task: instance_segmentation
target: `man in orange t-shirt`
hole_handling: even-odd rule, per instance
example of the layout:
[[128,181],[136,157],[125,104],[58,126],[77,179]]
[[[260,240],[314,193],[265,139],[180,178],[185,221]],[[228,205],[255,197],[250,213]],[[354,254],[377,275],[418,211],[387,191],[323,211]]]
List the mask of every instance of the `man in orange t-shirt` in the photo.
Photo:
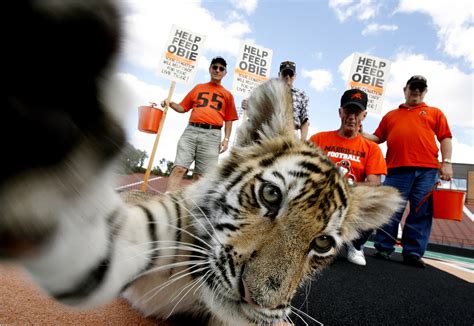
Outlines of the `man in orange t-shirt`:
[[[221,85],[221,81],[226,75],[227,62],[221,57],[216,57],[212,59],[209,69],[210,82],[196,85],[179,104],[165,100],[160,104],[164,107],[167,105],[178,113],[185,113],[191,110],[189,122],[178,143],[176,157],[173,169],[168,181],[167,190],[172,191],[178,189],[182,179],[194,160],[195,164],[193,175],[193,180],[197,180],[202,174],[208,171],[217,163],[219,154],[227,150],[232,128],[232,122],[238,119],[233,95]],[[221,142],[221,129],[224,124],[224,138]]]
[[[367,114],[366,110],[368,99],[366,92],[356,89],[352,89],[344,92],[341,98],[341,105],[339,109],[339,115],[341,119],[341,124],[339,129],[334,131],[320,132],[310,137],[310,140],[320,147],[346,177],[351,185],[359,183],[376,186],[381,184],[381,175],[385,175],[387,172],[385,161],[381,151],[378,145],[362,137],[359,133],[361,125]],[[366,265],[366,261],[364,255],[362,246],[367,241],[368,237],[372,234],[373,230],[361,233],[360,237],[347,246],[347,260],[355,264],[362,265]]]
[[[410,211],[403,228],[401,243],[403,248],[403,262],[408,265],[416,267],[424,268],[425,264],[421,258],[426,250],[432,226],[432,208],[431,197],[427,201],[422,201],[425,196],[431,192],[440,175],[441,179],[450,180],[453,174],[451,162],[452,148],[452,135],[446,117],[440,109],[428,106],[422,101],[427,92],[427,81],[425,77],[416,74],[408,80],[404,89],[405,103],[385,115],[373,135],[363,133],[365,137],[377,143],[387,142],[387,157],[388,172],[384,184],[398,188],[405,200],[410,202]],[[404,209],[400,209],[392,218],[390,222],[377,231],[375,239],[376,257],[387,260],[393,252],[399,225]],[[438,147],[434,138],[436,137],[440,143],[442,159],[441,166],[438,160]]]

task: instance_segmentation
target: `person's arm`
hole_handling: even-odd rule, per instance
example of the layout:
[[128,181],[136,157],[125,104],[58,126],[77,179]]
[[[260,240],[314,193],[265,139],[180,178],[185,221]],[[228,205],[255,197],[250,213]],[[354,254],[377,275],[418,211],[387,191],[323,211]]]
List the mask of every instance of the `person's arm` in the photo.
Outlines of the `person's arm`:
[[309,125],[308,107],[309,103],[309,98],[303,91],[303,100],[302,109],[300,113],[300,118],[299,116],[300,121],[304,121],[305,122],[301,123],[300,130],[300,138],[301,140],[306,141],[308,135]]
[[172,102],[168,102],[168,100],[166,99],[161,102],[161,106],[164,108],[167,106],[171,108],[175,111],[179,113],[185,113],[185,109],[179,104],[171,101]]
[[309,123],[310,122],[306,121],[301,125],[301,131],[300,129],[301,135],[300,134],[301,140],[305,141],[307,138],[309,127]]
[[367,133],[365,132],[361,132],[361,135],[365,138],[378,144],[382,143],[381,142],[381,140],[376,135]]
[[365,181],[356,183],[356,184],[360,185],[375,186],[379,186],[381,183],[381,175],[377,174],[371,174],[367,176]]
[[452,142],[451,138],[448,137],[443,139],[440,143],[440,148],[442,157],[442,161],[440,169],[440,178],[443,180],[450,180],[453,176],[453,170],[451,162],[452,152]]
[[221,143],[220,153],[221,153],[225,152],[228,148],[229,139],[231,134],[232,129],[232,125],[233,121],[224,121],[224,138]]
[[372,186],[378,186],[381,184],[382,176],[387,174],[387,168],[385,159],[379,146],[369,141],[363,141],[370,147],[366,148],[365,146],[359,148],[359,151],[366,153],[365,161],[363,161],[364,168],[365,180],[359,184],[363,185]]
[[360,126],[359,133],[365,138],[369,140],[378,144],[382,143],[381,139],[377,136],[375,134],[371,134],[364,132],[362,123]]

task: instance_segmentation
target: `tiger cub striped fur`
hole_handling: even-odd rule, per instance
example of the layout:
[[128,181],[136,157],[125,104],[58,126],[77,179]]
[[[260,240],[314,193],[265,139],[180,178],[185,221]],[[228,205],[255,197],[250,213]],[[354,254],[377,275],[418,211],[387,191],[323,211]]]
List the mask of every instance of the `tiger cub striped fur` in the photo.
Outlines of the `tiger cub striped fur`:
[[[51,132],[46,136],[35,139],[35,153],[23,165],[1,172],[0,181],[0,259],[20,261],[31,273],[35,281],[56,299],[68,304],[88,307],[100,304],[122,295],[144,315],[165,319],[174,315],[185,314],[206,320],[211,325],[270,325],[290,320],[292,298],[299,285],[329,264],[343,244],[355,238],[360,231],[375,228],[386,222],[400,204],[400,195],[391,187],[349,187],[345,179],[319,148],[295,138],[292,123],[291,98],[288,87],[279,80],[272,80],[257,88],[249,99],[248,120],[239,127],[237,141],[227,158],[200,180],[179,192],[142,200],[137,192],[131,202],[124,200],[112,188],[113,164],[123,143],[124,133],[115,112],[101,102],[104,82],[120,38],[118,14],[111,1],[96,1],[85,4],[77,1],[43,2],[60,8],[46,8],[34,1],[24,1],[8,7],[11,19],[26,15],[26,22],[40,25],[17,44],[20,52],[29,38],[39,38],[49,47],[38,47],[41,65],[37,62],[27,66],[33,76],[48,68],[48,73],[38,85],[23,84],[12,69],[7,70],[7,77],[13,81],[8,88],[3,108],[12,124],[37,123],[31,134]],[[64,74],[62,63],[55,61],[60,56],[82,65],[72,75]],[[86,37],[92,38],[103,50],[95,56],[89,56]],[[67,105],[54,101],[58,89],[63,97],[80,99]],[[12,149],[23,145],[20,140],[1,134],[2,145],[13,141]],[[13,54],[9,59],[22,73],[21,63]],[[66,38],[74,46],[73,50],[62,45]]]

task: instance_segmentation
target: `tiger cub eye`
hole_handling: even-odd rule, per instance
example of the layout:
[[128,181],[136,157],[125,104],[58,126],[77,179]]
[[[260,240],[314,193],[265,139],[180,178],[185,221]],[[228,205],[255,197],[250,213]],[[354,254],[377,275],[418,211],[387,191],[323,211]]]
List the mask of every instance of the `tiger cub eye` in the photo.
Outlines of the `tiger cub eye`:
[[281,193],[279,188],[271,184],[267,184],[263,186],[261,194],[262,199],[273,206],[274,205],[279,203],[281,199]]
[[317,252],[321,253],[325,253],[327,252],[334,247],[335,242],[333,238],[329,236],[323,235],[322,235],[313,240],[313,244],[312,246]]
[[264,216],[273,217],[277,214],[281,204],[282,198],[282,194],[280,190],[277,186],[267,182],[265,183],[259,188],[258,195],[260,199],[264,206],[268,209],[268,213]]

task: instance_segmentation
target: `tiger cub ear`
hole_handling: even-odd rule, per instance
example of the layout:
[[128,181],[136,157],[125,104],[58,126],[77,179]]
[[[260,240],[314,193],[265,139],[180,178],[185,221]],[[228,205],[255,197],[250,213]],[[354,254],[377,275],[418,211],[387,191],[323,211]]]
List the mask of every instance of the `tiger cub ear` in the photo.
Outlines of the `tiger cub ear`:
[[253,90],[249,98],[246,111],[247,117],[237,131],[237,146],[247,146],[265,139],[270,139],[281,136],[296,138],[294,134],[293,109],[291,90],[285,82],[279,79],[272,79],[257,87]]
[[376,229],[388,222],[394,213],[403,207],[404,202],[398,190],[389,186],[361,186],[350,187],[349,211],[341,228],[341,233],[345,241],[350,241],[358,237],[359,233],[366,230]]

